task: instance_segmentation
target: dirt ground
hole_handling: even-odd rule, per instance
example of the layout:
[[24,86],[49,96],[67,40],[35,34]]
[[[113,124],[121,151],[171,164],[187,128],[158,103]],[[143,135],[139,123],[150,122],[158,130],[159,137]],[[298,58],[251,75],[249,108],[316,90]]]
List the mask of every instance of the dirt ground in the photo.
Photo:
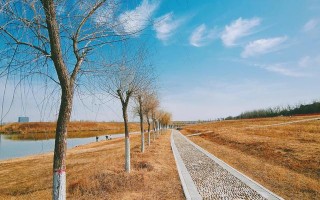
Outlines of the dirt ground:
[[[184,199],[183,193],[175,163],[171,150],[170,143],[170,133],[169,131],[159,136],[159,138],[152,142],[150,147],[147,147],[145,153],[140,153],[140,136],[131,136],[131,173],[129,174],[124,172],[124,139],[117,139],[93,143],[81,146],[68,150],[67,157],[67,198],[70,199]],[[4,161],[0,161],[0,199],[51,199],[52,175],[52,165],[53,153],[46,154]]]

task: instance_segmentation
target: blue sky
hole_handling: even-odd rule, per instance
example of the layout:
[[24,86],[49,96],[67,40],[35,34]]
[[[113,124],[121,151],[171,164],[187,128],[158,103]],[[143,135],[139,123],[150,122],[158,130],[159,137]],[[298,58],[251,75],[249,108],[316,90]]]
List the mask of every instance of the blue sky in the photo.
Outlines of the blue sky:
[[292,104],[308,102],[319,99],[320,51],[320,1],[300,1],[293,1],[162,1],[155,15],[159,16],[170,15],[167,27],[174,26],[167,38],[157,38],[156,44],[158,52],[155,61],[161,73],[163,103],[166,108],[172,112],[175,119],[207,119],[235,115],[247,110],[272,106]]
[[[127,21],[123,28],[127,32],[137,29],[146,28],[143,32],[133,37],[134,40],[148,41],[152,55],[150,59],[156,68],[159,75],[161,104],[164,109],[172,113],[174,120],[187,120],[210,119],[237,115],[244,111],[266,107],[300,103],[308,103],[314,100],[319,100],[320,74],[320,0],[270,0],[266,1],[246,0],[147,0],[126,2],[117,17],[119,21]],[[95,120],[121,120],[121,110],[117,101],[112,100],[107,104],[101,105],[91,100],[87,100],[87,106],[84,107],[76,96],[72,119],[78,120],[82,119]],[[36,122],[39,118],[39,111],[34,110],[31,102],[28,109],[22,109],[17,99],[17,111],[8,116],[8,120],[14,120],[18,115],[31,115]],[[53,119],[56,114],[50,113],[46,119]]]

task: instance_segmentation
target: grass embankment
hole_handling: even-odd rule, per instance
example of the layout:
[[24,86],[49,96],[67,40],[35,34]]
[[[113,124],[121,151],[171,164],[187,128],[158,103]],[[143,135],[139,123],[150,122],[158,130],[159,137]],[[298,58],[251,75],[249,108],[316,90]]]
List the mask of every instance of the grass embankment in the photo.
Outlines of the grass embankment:
[[[170,136],[169,131],[152,142],[150,147],[147,147],[145,153],[140,153],[140,136],[131,136],[131,168],[132,170],[130,174],[124,172],[124,139],[118,139],[99,142],[81,146],[68,150],[67,157],[67,198],[70,199],[184,199],[183,194],[170,144]],[[51,199],[52,175],[52,154],[45,154],[43,155],[33,156],[0,162],[0,199]]]
[[311,118],[320,117],[320,116],[308,117],[282,117],[246,120],[237,120],[217,122],[186,126],[182,132],[185,134],[196,133],[203,133],[202,135],[190,137],[191,140],[245,174],[252,178],[272,191],[287,199],[320,199],[320,122],[319,120],[283,125],[264,127],[259,125],[266,125]]
[[[56,122],[30,122],[28,123],[14,123],[5,125],[0,128],[0,133],[10,135],[10,139],[25,140],[29,140],[27,139],[33,140],[50,139],[55,138],[55,134]],[[124,126],[122,122],[70,122],[68,126],[68,138],[74,138],[91,137],[109,134],[122,133],[124,132]],[[129,123],[129,127],[131,131],[139,131],[139,123]]]

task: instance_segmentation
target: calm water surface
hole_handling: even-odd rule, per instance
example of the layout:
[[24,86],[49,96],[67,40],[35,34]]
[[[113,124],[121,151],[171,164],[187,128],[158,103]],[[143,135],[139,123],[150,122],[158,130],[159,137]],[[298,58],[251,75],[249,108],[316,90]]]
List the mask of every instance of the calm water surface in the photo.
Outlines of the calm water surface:
[[[0,134],[0,160],[22,157],[30,155],[52,152],[54,149],[54,139],[42,140],[11,140],[8,136]],[[69,149],[79,145],[87,144],[92,142],[96,142],[96,137],[90,137],[88,138],[73,138],[67,139],[68,150]],[[124,134],[114,134],[110,137],[113,138],[119,138],[124,137]],[[105,136],[99,136],[99,141],[107,139],[105,137]]]

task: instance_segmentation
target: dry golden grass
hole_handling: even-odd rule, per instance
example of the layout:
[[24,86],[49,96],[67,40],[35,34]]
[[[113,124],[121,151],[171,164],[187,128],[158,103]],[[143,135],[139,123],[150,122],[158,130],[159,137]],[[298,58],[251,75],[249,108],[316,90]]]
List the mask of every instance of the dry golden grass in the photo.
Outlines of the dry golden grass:
[[[183,194],[170,145],[170,134],[167,132],[161,136],[147,148],[145,153],[140,153],[140,136],[131,136],[132,154],[131,166],[132,170],[130,174],[124,173],[124,139],[118,139],[99,142],[81,146],[69,150],[67,154],[67,198],[70,199],[184,199]],[[0,161],[0,199],[51,199],[52,169],[52,153],[5,161]]]
[[320,116],[311,116],[301,117],[281,117],[260,119],[240,120],[226,121],[194,125],[186,126],[182,132],[185,134],[196,133],[205,133],[199,136],[189,137],[193,141],[237,169],[260,183],[281,196],[288,199],[320,199],[320,120],[278,126],[260,127],[253,128],[253,126],[275,124],[290,121],[319,117]]
[[[46,139],[50,139],[55,137],[55,133],[56,123],[54,122],[31,122],[27,123],[13,123],[2,126],[0,126],[0,133],[7,134],[11,134],[11,139],[23,140],[27,140],[29,139],[33,140]],[[120,133],[124,132],[124,127],[123,122],[70,122],[68,126],[68,137],[73,138],[90,137],[108,134]],[[129,123],[129,127],[131,131],[139,131],[139,123]]]

